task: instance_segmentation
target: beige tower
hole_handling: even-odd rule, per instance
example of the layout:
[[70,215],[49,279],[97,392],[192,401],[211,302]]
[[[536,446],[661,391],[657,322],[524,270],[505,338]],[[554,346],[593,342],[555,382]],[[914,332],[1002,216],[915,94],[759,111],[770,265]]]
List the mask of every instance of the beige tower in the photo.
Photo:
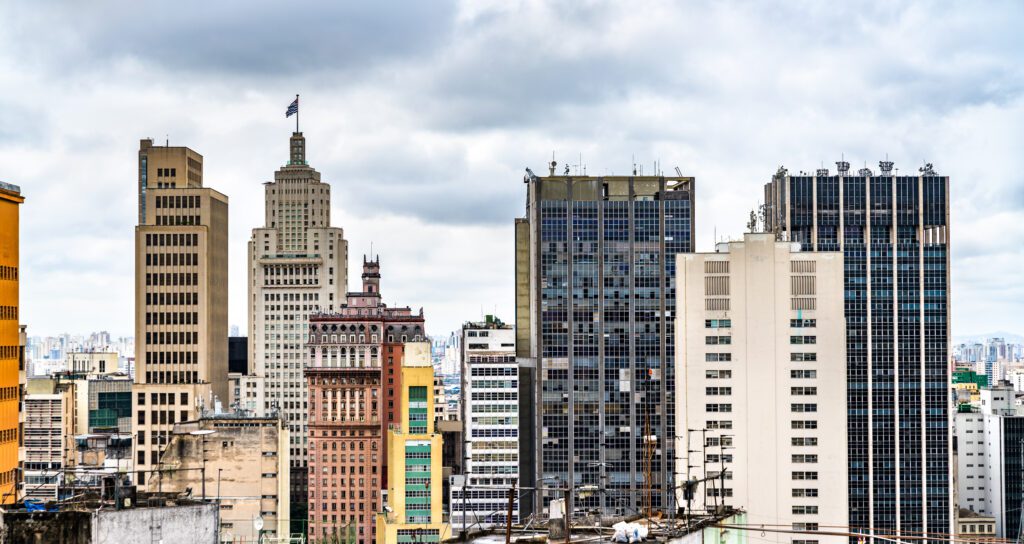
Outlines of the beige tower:
[[346,300],[347,282],[347,243],[342,229],[330,226],[330,185],[320,181],[320,174],[306,163],[304,135],[297,132],[290,137],[289,162],[274,173],[274,181],[265,183],[265,226],[253,229],[248,247],[249,351],[251,375],[239,378],[239,406],[264,417],[279,412],[288,424],[292,465],[293,505],[306,503],[307,429],[308,396],[303,370],[308,364],[306,345],[310,313],[335,313]]
[[[679,377],[676,404],[677,451],[689,453],[676,459],[677,486],[687,479],[712,479],[698,486],[691,505],[696,511],[724,504],[746,510],[749,524],[763,524],[788,530],[818,530],[847,520],[846,334],[844,313],[842,253],[799,252],[799,244],[776,242],[774,234],[746,234],[742,242],[719,244],[719,253],[677,255],[677,282],[680,313],[676,320],[676,370]],[[848,538],[823,536],[806,542],[839,544]],[[796,535],[775,533],[762,540],[786,542]],[[688,504],[681,495],[679,504]]]
[[212,408],[215,399],[227,403],[228,269],[228,198],[216,191],[203,187],[201,155],[185,147],[154,146],[152,140],[144,139],[139,144],[139,224],[136,228],[136,296],[135,329],[136,367],[132,399],[137,484],[145,486],[152,476],[147,472],[157,468],[162,451],[168,443],[175,423],[197,418],[203,407]]

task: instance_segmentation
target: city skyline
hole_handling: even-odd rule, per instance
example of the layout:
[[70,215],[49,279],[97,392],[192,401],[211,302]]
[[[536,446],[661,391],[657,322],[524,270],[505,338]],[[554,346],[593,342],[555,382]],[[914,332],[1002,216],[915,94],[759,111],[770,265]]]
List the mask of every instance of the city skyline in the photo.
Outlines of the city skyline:
[[[952,217],[953,337],[1024,329],[1024,289],[1011,280],[1024,262],[1024,187],[1017,126],[1024,120],[1024,78],[1016,62],[1023,9],[1010,3],[983,10],[879,4],[817,8],[737,6],[576,6],[443,4],[377,11],[370,7],[343,6],[304,11],[297,22],[310,30],[282,41],[274,24],[281,14],[268,3],[240,12],[229,4],[205,10],[203,26],[167,6],[144,10],[115,9],[116,17],[73,6],[20,10],[0,8],[9,25],[0,35],[0,66],[7,75],[0,143],[4,181],[21,185],[26,198],[23,229],[23,317],[32,336],[85,332],[100,325],[118,336],[132,331],[131,229],[136,217],[131,156],[140,137],[189,146],[204,154],[209,181],[233,200],[230,228],[230,322],[245,329],[245,241],[260,221],[260,184],[287,160],[280,143],[294,127],[281,113],[296,92],[302,94],[302,129],[310,141],[309,158],[335,186],[333,223],[350,233],[350,271],[365,253],[380,253],[394,300],[431,309],[428,333],[442,335],[483,314],[512,315],[513,240],[507,224],[520,210],[523,166],[542,171],[553,149],[560,164],[586,163],[590,174],[627,173],[636,159],[648,173],[659,158],[666,174],[676,166],[714,188],[697,194],[696,251],[710,251],[714,235],[740,238],[754,195],[780,161],[793,172],[831,166],[843,156],[857,168],[892,156],[902,172],[915,172],[925,160],[954,181]],[[815,32],[779,36],[780,25],[837,30],[831,38]],[[726,29],[749,40],[730,46],[715,37]],[[206,35],[214,27],[240,43],[224,45]],[[248,49],[240,37],[255,29],[259,43]],[[799,133],[805,145],[795,146],[785,133]],[[450,273],[474,269],[472,278]]]

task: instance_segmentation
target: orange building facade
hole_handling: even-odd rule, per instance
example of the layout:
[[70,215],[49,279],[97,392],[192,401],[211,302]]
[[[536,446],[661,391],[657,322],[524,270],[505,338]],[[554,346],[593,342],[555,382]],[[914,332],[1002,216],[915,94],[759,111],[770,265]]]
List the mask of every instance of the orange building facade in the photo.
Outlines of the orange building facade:
[[19,427],[23,349],[20,338],[19,317],[19,206],[24,201],[17,186],[0,182],[0,504],[16,503],[17,475],[20,435]]

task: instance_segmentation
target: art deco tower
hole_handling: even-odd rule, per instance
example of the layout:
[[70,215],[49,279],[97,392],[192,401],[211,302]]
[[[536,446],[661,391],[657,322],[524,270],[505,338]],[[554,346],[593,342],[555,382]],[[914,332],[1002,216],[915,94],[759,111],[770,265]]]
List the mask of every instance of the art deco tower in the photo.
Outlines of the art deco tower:
[[307,429],[307,413],[310,409],[303,369],[307,366],[306,343],[309,314],[336,311],[344,301],[347,288],[347,244],[341,228],[330,227],[330,185],[320,181],[320,173],[307,164],[305,150],[306,140],[300,131],[290,137],[289,162],[275,172],[273,181],[264,183],[265,199],[265,225],[254,229],[248,245],[249,349],[252,373],[240,380],[240,407],[253,410],[260,416],[278,412],[284,416],[289,429],[292,470],[292,506],[306,503]]

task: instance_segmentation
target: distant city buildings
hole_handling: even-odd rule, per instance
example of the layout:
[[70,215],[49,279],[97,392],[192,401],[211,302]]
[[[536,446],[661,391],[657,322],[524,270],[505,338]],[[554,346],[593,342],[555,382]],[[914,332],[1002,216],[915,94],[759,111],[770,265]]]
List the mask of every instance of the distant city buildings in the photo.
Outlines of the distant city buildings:
[[[515,221],[516,353],[523,371],[520,375],[520,478],[529,483],[544,478],[548,488],[602,486],[607,492],[574,497],[569,507],[622,515],[646,508],[667,511],[672,508],[675,452],[675,401],[676,394],[674,321],[677,310],[674,281],[676,254],[694,251],[695,183],[692,177],[655,175],[603,176],[556,175],[554,160],[545,178],[528,171],[525,179],[527,194],[525,216]],[[561,497],[562,492],[546,491],[537,502],[524,500],[524,514],[545,512],[549,501]]]
[[[676,319],[677,377],[686,394],[676,394],[676,427],[682,431],[675,450],[689,453],[676,460],[677,486],[681,491],[687,481],[705,482],[700,495],[682,503],[696,511],[712,511],[722,505],[743,507],[751,524],[782,527],[788,530],[818,530],[847,517],[846,374],[846,327],[843,292],[843,255],[836,252],[801,252],[797,243],[777,241],[773,234],[746,234],[741,241],[718,244],[716,253],[678,254],[676,283],[680,312]],[[791,534],[774,533],[762,538],[777,542],[789,542]],[[846,537],[822,536],[817,542],[846,543]]]
[[[450,518],[454,530],[461,531],[465,528],[482,529],[505,524],[508,508],[508,488],[519,485],[519,391],[518,368],[515,353],[515,330],[491,315],[481,322],[468,322],[463,325],[460,336],[461,384],[463,413],[461,417],[465,435],[465,469],[451,487]],[[517,499],[513,506],[513,523],[519,523],[520,505]]]
[[175,423],[196,419],[203,410],[228,401],[227,365],[228,323],[228,197],[203,186],[202,156],[187,147],[155,146],[152,140],[143,139],[138,154],[138,186],[139,222],[135,232],[135,330],[136,366],[133,399],[136,483],[144,488],[169,441]]
[[19,466],[19,434],[25,365],[24,340],[20,324],[19,278],[20,274],[20,206],[24,201],[20,188],[11,184],[0,182],[0,365],[3,370],[0,374],[0,505],[12,504],[17,501],[16,491],[19,479],[17,473]]

